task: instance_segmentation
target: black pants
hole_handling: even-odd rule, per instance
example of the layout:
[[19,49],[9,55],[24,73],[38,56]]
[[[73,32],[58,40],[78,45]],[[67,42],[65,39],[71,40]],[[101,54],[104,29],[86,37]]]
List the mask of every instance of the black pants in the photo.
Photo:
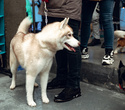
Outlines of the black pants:
[[[81,61],[81,56],[80,47],[75,48],[76,50],[76,52],[70,51],[69,51],[66,49],[61,50],[56,53],[57,70],[57,74],[56,78],[58,78],[60,80],[66,81],[66,86],[68,87],[75,88],[79,88],[80,86],[80,77]],[[75,38],[78,39],[78,32],[79,30],[80,22],[76,20],[70,19],[68,25],[73,29],[74,35]],[[63,19],[64,18],[60,18],[48,17],[48,23],[50,23],[58,21],[62,21]],[[41,25],[45,26],[44,17],[43,18],[43,24]]]
[[120,23],[119,25],[120,17],[120,0],[116,0],[114,8],[113,15],[114,26],[114,30],[120,30]]

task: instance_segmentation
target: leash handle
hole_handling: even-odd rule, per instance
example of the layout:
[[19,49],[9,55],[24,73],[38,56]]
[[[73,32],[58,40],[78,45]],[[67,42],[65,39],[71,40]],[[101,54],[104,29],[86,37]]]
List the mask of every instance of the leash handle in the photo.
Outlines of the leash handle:
[[48,11],[46,6],[46,2],[44,0],[44,8],[45,20],[46,26],[48,22],[47,13]]

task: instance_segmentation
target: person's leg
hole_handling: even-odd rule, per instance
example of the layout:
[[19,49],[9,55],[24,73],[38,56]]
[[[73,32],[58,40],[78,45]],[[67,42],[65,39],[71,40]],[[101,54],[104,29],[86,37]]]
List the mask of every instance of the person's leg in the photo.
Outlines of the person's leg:
[[[54,101],[57,102],[63,102],[68,101],[73,99],[73,97],[76,97],[81,96],[80,87],[80,77],[81,61],[81,56],[80,47],[76,47],[78,48],[75,48],[76,52],[70,51],[67,50],[67,57],[68,67],[67,82],[66,87],[62,92],[55,96],[55,97]],[[78,34],[80,22],[75,20],[70,19],[68,25],[69,23],[69,25],[73,30],[74,34],[73,34],[76,39],[78,39]]]
[[[76,47],[78,48],[75,48],[76,52],[70,51],[67,50],[67,56],[68,62],[69,68],[68,66],[69,70],[68,73],[67,77],[68,75],[67,80],[67,87],[76,88],[80,88],[80,76],[81,62],[81,56],[80,47]],[[79,40],[78,35],[79,30],[80,22],[75,20],[70,19],[68,25],[69,23],[69,25],[73,30],[74,34],[72,35],[78,40]]]
[[114,62],[113,57],[113,53],[112,49],[113,51],[114,38],[114,34],[113,19],[113,14],[114,4],[114,0],[105,0],[101,2],[100,3],[100,16],[101,20],[104,30],[104,34],[105,50],[105,56],[103,57],[102,64],[107,65],[112,64]]
[[95,38],[93,39],[92,40],[88,45],[89,46],[93,46],[101,44],[100,38],[100,34],[99,30],[100,26],[99,21],[99,14],[96,10],[96,8],[95,8],[92,18],[92,36]]
[[87,46],[90,35],[90,25],[92,17],[93,12],[95,8],[97,2],[93,1],[88,1],[82,0],[82,12],[81,17],[82,15],[81,20],[81,46],[82,58],[85,59],[89,58],[88,50]]
[[114,30],[120,30],[120,22],[119,24],[120,18],[120,0],[116,0],[115,2],[113,14],[113,18],[114,26]]
[[91,34],[95,37],[93,38],[100,39],[99,26],[99,13],[98,13],[95,11],[94,11],[92,20],[93,34]]
[[100,3],[100,16],[104,31],[105,48],[107,49],[113,49],[114,39],[114,34],[113,19],[113,12],[114,4],[114,0],[105,0],[101,2]]
[[96,2],[88,1],[83,1],[82,6],[82,13],[81,17],[82,15],[81,21],[82,19],[81,24],[81,49],[85,48],[86,47],[87,47],[88,42],[90,35],[90,25],[92,18],[93,12],[95,8],[96,4]]

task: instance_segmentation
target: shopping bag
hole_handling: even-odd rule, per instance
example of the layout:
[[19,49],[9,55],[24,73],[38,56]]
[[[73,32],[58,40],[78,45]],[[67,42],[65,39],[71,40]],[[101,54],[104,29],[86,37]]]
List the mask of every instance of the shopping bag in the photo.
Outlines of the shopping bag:
[[125,8],[123,8],[125,7],[121,8],[120,19],[120,28],[121,30],[125,30]]

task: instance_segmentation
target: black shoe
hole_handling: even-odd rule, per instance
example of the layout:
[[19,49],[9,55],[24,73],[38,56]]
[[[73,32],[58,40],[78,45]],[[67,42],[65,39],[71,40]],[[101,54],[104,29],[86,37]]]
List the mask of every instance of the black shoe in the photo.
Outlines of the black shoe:
[[66,81],[64,80],[59,80],[56,78],[55,78],[50,82],[48,83],[47,88],[48,89],[54,89],[61,88],[65,88],[66,85]]
[[101,43],[100,39],[98,39],[94,38],[88,45],[89,46],[95,46],[101,44]]
[[81,94],[80,88],[75,89],[73,88],[65,88],[62,92],[57,95],[55,95],[54,101],[57,102],[64,102],[69,101],[82,95]]

